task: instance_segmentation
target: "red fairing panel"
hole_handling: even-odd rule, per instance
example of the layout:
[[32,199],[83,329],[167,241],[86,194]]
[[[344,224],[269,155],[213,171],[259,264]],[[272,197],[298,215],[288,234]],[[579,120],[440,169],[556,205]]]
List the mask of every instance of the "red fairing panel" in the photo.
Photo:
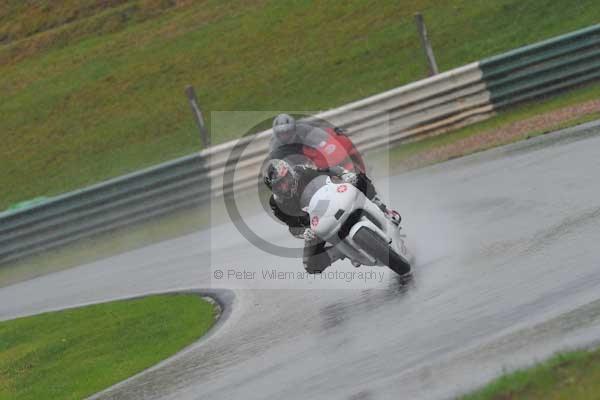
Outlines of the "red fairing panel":
[[329,135],[315,147],[304,146],[303,151],[304,155],[314,161],[318,168],[327,168],[336,166],[340,166],[351,171],[361,172],[365,172],[365,165],[361,155],[348,137],[338,133],[332,128],[324,129]]

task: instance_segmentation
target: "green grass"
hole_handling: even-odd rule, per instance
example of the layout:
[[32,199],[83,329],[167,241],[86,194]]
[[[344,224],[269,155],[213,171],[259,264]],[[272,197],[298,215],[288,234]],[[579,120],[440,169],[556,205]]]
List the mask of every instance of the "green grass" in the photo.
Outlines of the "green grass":
[[[11,0],[0,4],[0,185],[0,208],[40,195],[54,195],[198,150],[201,144],[183,92],[185,84],[194,84],[208,119],[214,110],[316,110],[330,108],[422,78],[427,70],[414,26],[413,12],[423,11],[441,70],[445,70],[529,43],[600,22],[600,9],[594,0],[579,0],[562,7],[552,0],[465,0],[449,1],[419,0],[411,2],[350,0],[345,2],[280,1],[160,0],[83,0],[22,2]],[[213,133],[214,144],[240,136],[234,120],[231,125]]]
[[196,295],[159,295],[140,299],[114,302],[0,322],[0,399],[33,399],[81,399],[108,387],[141,371],[172,355],[199,338],[213,325],[216,314],[215,306]]
[[560,354],[545,362],[528,369],[521,370],[504,376],[491,383],[473,394],[462,397],[462,400],[516,400],[520,399],[535,400],[585,400],[598,399],[600,395],[600,350],[590,351],[582,351]]

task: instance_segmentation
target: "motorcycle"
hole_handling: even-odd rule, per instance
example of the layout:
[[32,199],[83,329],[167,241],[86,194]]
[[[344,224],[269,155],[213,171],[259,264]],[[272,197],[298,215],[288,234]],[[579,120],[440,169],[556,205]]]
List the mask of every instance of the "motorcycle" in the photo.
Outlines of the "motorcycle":
[[320,175],[309,182],[301,195],[300,204],[303,210],[309,214],[311,228],[320,239],[325,241],[332,246],[326,248],[333,261],[340,259],[348,258],[354,266],[386,266],[401,276],[410,274],[412,257],[405,243],[406,236],[401,233],[401,228],[389,219],[382,210],[353,185],[338,181],[329,176]]

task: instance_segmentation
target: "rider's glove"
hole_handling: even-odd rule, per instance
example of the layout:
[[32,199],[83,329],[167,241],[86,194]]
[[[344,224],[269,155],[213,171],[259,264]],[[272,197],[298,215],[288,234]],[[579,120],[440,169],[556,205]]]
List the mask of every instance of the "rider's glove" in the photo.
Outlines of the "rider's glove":
[[341,178],[344,182],[355,186],[357,184],[358,180],[357,174],[353,172],[347,172],[343,174],[342,173]]
[[304,232],[306,228],[302,227],[289,227],[289,230],[290,232],[295,238],[302,239],[304,238]]
[[304,231],[303,236],[303,238],[307,241],[312,241],[316,239],[317,239],[316,233],[312,230],[312,229],[308,228]]

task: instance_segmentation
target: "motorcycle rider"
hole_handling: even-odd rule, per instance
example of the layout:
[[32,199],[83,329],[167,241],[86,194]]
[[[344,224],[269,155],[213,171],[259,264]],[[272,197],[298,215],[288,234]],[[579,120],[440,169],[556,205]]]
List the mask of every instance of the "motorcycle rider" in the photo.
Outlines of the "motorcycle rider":
[[281,114],[273,120],[273,135],[270,145],[270,152],[266,166],[263,171],[264,183],[273,191],[268,203],[273,213],[278,219],[287,224],[293,236],[305,239],[303,258],[304,268],[310,273],[320,273],[333,262],[332,256],[333,252],[325,248],[326,243],[317,237],[310,227],[309,215],[300,208],[299,199],[305,186],[318,175],[324,174],[337,177],[346,183],[354,185],[381,209],[396,225],[400,223],[402,217],[395,211],[387,208],[379,198],[371,181],[366,175],[364,162],[357,149],[341,129],[331,126],[320,126],[313,122],[296,121],[291,115]]
[[291,154],[302,154],[312,160],[318,168],[325,168],[338,166],[350,171],[365,174],[366,170],[364,162],[359,152],[352,142],[342,129],[334,126],[323,120],[297,121],[291,116],[287,114],[280,114],[273,120],[273,134],[270,144],[270,155],[277,151],[279,156]]

